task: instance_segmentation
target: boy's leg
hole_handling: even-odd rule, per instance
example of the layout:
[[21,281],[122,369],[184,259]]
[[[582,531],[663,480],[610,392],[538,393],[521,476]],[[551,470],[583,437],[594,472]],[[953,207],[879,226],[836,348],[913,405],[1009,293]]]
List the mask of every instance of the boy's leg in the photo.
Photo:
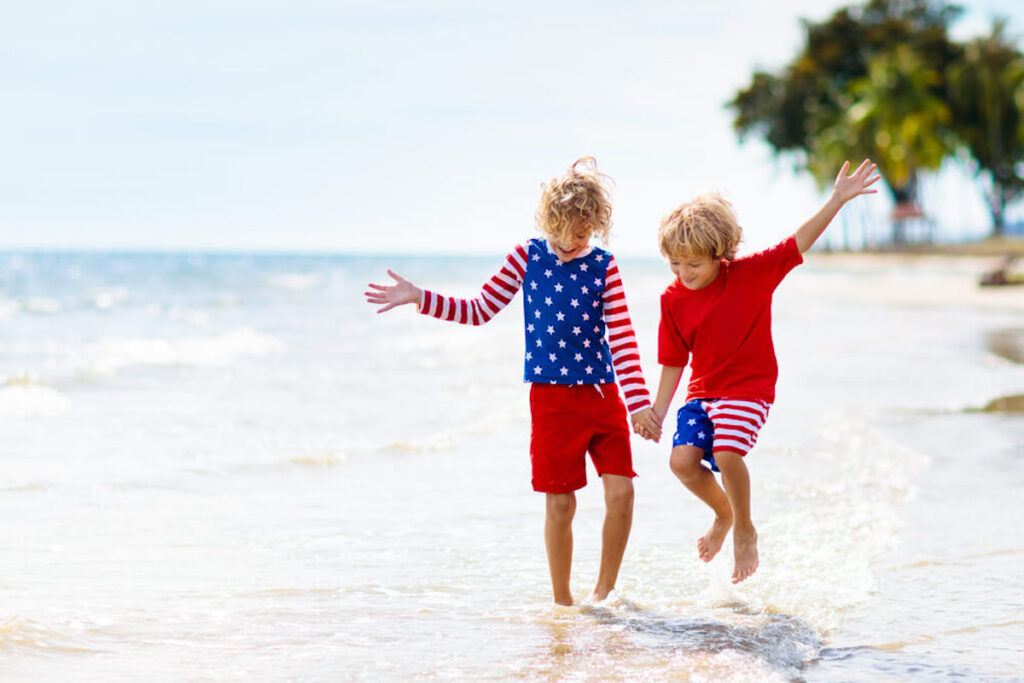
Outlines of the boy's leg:
[[573,547],[572,522],[576,507],[576,498],[574,493],[546,493],[546,510],[544,534],[555,603],[562,605],[573,605],[573,600],[570,587],[571,568]]
[[698,553],[703,561],[708,562],[718,554],[733,523],[733,509],[727,496],[712,473],[700,464],[704,454],[700,447],[680,445],[673,448],[670,458],[670,467],[679,480],[700,499],[712,508],[715,518],[705,535],[698,539]]
[[744,580],[753,574],[758,567],[757,534],[750,515],[750,485],[749,474],[741,454],[734,452],[724,451],[715,453],[715,460],[722,474],[723,482],[734,516],[733,538],[734,542],[734,570],[731,582],[736,583]]
[[603,601],[614,588],[627,543],[632,523],[634,492],[632,478],[619,475],[605,474],[601,476],[604,487],[606,513],[603,527],[601,561],[597,582],[592,598],[596,601]]

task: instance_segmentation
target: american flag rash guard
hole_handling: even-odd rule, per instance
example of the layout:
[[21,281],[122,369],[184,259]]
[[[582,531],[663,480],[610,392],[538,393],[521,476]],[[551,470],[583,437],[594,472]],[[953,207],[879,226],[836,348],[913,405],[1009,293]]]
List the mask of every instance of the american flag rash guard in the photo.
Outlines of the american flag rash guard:
[[520,289],[524,289],[524,309],[525,341],[524,378],[526,382],[561,384],[597,384],[618,381],[628,410],[631,414],[650,406],[649,394],[643,378],[637,342],[630,318],[618,267],[611,253],[596,247],[584,255],[565,263],[558,259],[543,239],[535,238],[518,246],[508,255],[499,271],[484,284],[478,297],[471,299],[450,298],[424,288],[419,311],[424,314],[460,324],[483,325],[510,303]]

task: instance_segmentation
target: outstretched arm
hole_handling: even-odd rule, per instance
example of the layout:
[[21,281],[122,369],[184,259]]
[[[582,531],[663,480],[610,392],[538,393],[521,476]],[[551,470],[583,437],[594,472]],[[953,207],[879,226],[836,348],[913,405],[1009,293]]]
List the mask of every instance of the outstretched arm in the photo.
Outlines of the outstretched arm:
[[479,297],[466,299],[444,296],[428,289],[421,289],[388,269],[388,273],[397,283],[391,286],[370,284],[371,291],[365,292],[368,303],[383,305],[378,314],[403,304],[416,303],[420,313],[441,319],[462,324],[479,325],[486,323],[509,303],[521,287],[526,266],[527,250],[526,245],[519,245],[509,254],[500,270],[483,285]]
[[404,304],[414,303],[420,305],[423,291],[388,268],[387,274],[397,282],[392,286],[369,283],[371,290],[364,293],[368,303],[375,305],[384,305],[377,312],[382,313]]
[[847,175],[850,165],[849,161],[844,162],[836,178],[832,192],[823,206],[795,232],[794,236],[801,254],[805,252],[813,245],[846,202],[860,195],[877,193],[877,189],[868,189],[880,179],[880,175],[872,175],[877,169],[877,165],[865,159],[852,174]]

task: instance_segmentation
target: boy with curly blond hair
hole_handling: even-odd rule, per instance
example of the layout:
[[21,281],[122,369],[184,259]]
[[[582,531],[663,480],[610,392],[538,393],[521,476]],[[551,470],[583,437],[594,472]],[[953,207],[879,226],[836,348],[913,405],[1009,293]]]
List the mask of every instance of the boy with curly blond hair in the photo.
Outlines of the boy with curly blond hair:
[[[750,480],[744,457],[752,448],[774,400],[778,368],[771,335],[771,305],[773,292],[790,270],[802,262],[802,254],[811,247],[845,203],[859,195],[877,192],[869,187],[879,179],[875,165],[866,160],[849,176],[849,161],[843,164],[827,202],[788,239],[760,253],[735,258],[742,231],[729,202],[717,194],[705,194],[677,207],[663,221],[659,234],[661,250],[676,278],[662,295],[657,359],[663,367],[653,408],[659,426],[665,417],[685,367],[692,368],[685,404],[678,412],[669,465],[677,478],[715,513],[712,525],[697,542],[699,557],[707,563],[719,552],[731,528],[733,535],[734,555],[733,584],[745,580],[758,568],[757,534],[750,514]],[[718,484],[713,472],[721,472],[723,487]]]
[[574,162],[567,172],[545,184],[535,219],[543,237],[530,239],[514,248],[475,299],[458,299],[422,289],[388,269],[393,285],[370,284],[365,296],[383,312],[404,304],[416,304],[420,313],[463,324],[482,325],[508,305],[519,290],[524,289],[525,340],[524,381],[530,383],[531,431],[530,449],[533,489],[546,494],[545,542],[555,603],[573,605],[570,583],[573,538],[571,526],[576,507],[575,491],[586,485],[586,456],[588,452],[603,483],[606,507],[599,574],[591,599],[603,601],[614,588],[632,523],[633,471],[627,412],[637,433],[652,439],[660,437],[660,423],[655,420],[641,370],[639,353],[617,264],[611,253],[590,243],[595,236],[606,244],[611,228],[610,178],[598,172],[594,158],[584,157]]

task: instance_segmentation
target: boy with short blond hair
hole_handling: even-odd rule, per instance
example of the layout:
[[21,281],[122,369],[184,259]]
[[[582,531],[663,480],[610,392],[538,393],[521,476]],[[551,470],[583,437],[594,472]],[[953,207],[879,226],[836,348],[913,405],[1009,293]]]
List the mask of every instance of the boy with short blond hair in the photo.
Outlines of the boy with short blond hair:
[[[678,412],[669,466],[682,483],[715,512],[713,524],[697,543],[700,558],[708,563],[720,550],[729,531],[733,530],[734,556],[733,584],[745,580],[758,568],[757,534],[750,515],[750,480],[744,457],[755,443],[774,400],[778,368],[771,335],[771,305],[773,292],[790,270],[802,262],[802,254],[811,247],[845,203],[859,195],[877,192],[869,187],[877,181],[876,166],[867,159],[849,176],[849,161],[843,164],[827,202],[788,239],[762,252],[735,259],[742,232],[730,203],[717,194],[705,194],[677,207],[663,221],[659,234],[660,249],[676,278],[661,297],[658,355],[662,370],[653,410],[659,425],[665,417],[685,367],[692,367],[686,403]],[[724,488],[718,484],[713,472],[721,472]]]

